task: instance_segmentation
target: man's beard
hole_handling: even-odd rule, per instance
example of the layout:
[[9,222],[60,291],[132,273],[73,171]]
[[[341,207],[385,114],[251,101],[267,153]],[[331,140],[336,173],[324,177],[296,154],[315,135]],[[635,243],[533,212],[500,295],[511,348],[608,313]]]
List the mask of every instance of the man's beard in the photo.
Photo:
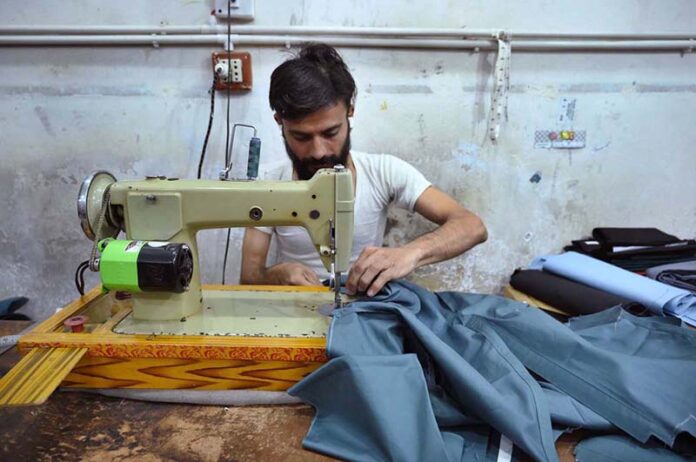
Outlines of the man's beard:
[[350,127],[339,155],[326,156],[320,159],[310,158],[306,160],[300,160],[292,150],[283,135],[284,142],[287,153],[300,180],[310,180],[318,170],[324,168],[332,168],[336,165],[340,164],[346,167],[351,146],[350,135]]

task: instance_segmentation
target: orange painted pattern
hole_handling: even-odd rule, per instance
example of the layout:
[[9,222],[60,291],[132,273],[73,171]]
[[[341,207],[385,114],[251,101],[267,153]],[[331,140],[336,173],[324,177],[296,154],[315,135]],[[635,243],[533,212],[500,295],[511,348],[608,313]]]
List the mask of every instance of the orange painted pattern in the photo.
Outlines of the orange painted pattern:
[[208,360],[139,358],[129,359],[84,357],[65,379],[61,386],[85,388],[180,389],[213,390],[248,389],[271,391],[286,390],[319,367],[323,363],[309,362],[274,361]]
[[219,345],[177,345],[156,343],[157,339],[146,343],[120,344],[110,343],[106,337],[102,343],[86,345],[80,342],[63,341],[45,342],[33,342],[29,345],[25,343],[22,347],[39,348],[50,348],[54,347],[71,348],[87,347],[89,356],[113,358],[167,358],[190,359],[228,359],[262,361],[298,361],[327,362],[326,349],[319,348],[268,347],[260,346],[232,346],[228,347]]

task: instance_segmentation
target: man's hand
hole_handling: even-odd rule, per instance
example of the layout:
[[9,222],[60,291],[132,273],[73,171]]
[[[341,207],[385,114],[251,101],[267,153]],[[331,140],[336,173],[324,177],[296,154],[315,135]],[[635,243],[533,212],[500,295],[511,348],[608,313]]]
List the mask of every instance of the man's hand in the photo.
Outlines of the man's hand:
[[299,263],[288,262],[275,265],[266,270],[266,276],[273,284],[280,285],[291,285],[314,286],[318,286],[322,285],[316,273],[311,268]]
[[387,282],[407,276],[416,268],[420,258],[416,250],[405,247],[395,248],[373,247],[366,247],[350,270],[346,284],[346,288],[349,293],[366,292],[368,296],[373,296],[378,293]]

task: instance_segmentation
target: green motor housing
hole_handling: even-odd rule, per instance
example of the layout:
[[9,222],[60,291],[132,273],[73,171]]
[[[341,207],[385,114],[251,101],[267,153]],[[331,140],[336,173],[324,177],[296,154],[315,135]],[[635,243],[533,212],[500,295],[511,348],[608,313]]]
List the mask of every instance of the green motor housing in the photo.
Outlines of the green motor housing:
[[184,292],[189,286],[193,272],[193,257],[190,249],[186,244],[154,241],[124,240],[113,239],[109,238],[99,242],[99,247],[101,254],[99,262],[99,269],[102,285],[105,289],[123,291],[134,293],[145,291],[155,291],[179,293]]

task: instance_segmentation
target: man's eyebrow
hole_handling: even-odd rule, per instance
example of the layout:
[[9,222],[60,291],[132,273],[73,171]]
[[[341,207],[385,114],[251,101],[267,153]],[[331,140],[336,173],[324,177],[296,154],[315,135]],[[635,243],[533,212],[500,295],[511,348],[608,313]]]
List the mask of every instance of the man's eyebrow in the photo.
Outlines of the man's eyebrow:
[[[312,133],[294,129],[289,129],[288,131],[291,135],[298,136],[310,136],[313,134]],[[334,125],[322,130],[321,133],[325,133],[339,129],[342,125],[342,123],[337,123],[339,124]]]
[[335,125],[327,128],[322,131],[322,133],[324,133],[332,131],[339,129],[342,125],[342,123],[339,123]]

